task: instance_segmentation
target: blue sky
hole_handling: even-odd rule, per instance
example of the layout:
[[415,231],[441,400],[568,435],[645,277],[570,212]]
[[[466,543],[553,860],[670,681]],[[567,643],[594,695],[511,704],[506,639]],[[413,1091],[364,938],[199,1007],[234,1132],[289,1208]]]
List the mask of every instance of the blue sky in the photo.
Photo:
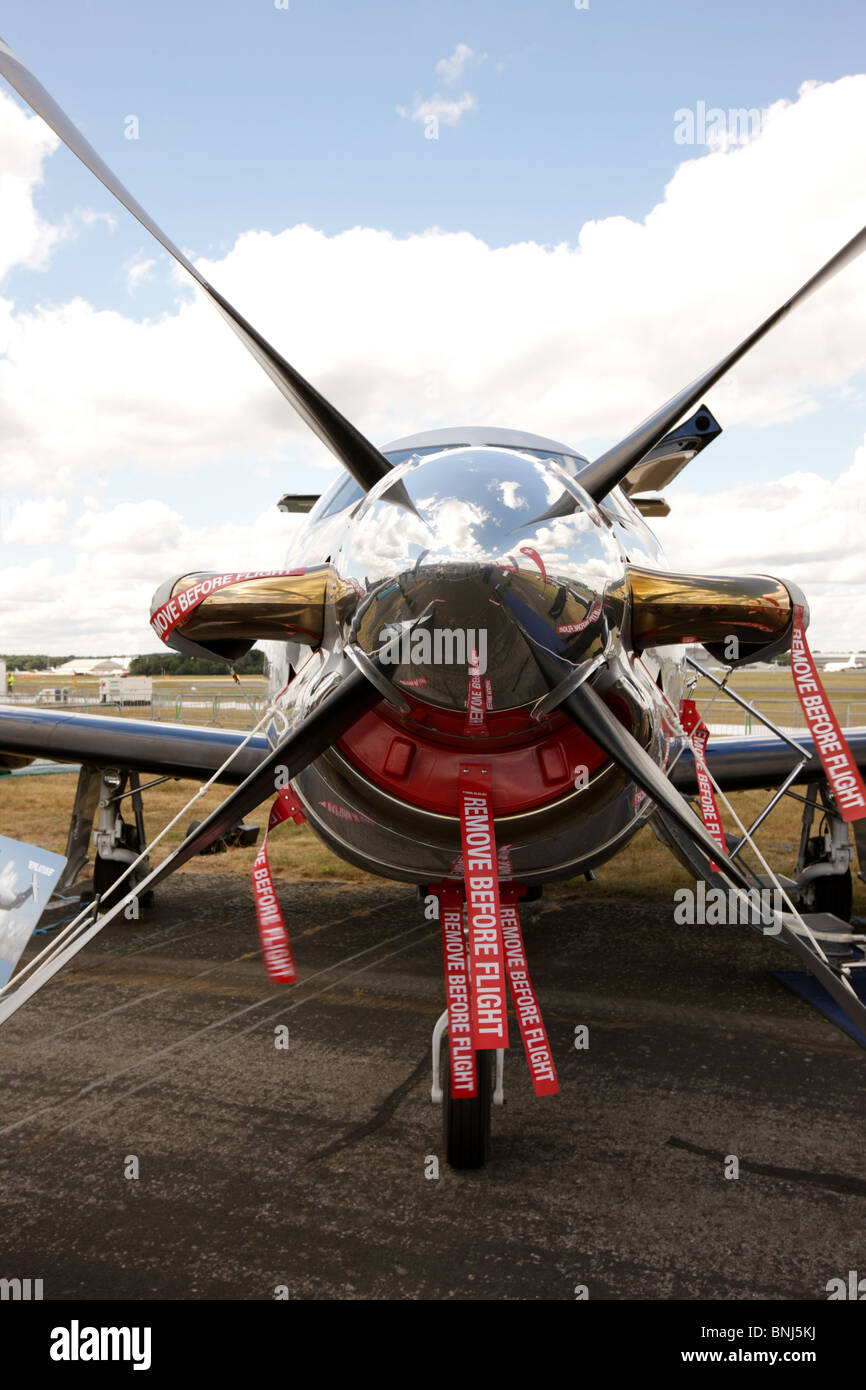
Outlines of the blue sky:
[[[820,5],[777,0],[725,4],[724,12],[690,3],[593,0],[584,12],[564,0],[418,3],[291,0],[289,10],[277,10],[266,0],[181,4],[6,0],[2,34],[82,127],[112,167],[117,167],[163,224],[201,252],[228,245],[242,226],[276,229],[302,219],[333,233],[358,222],[402,234],[436,224],[451,229],[469,228],[494,246],[521,240],[573,240],[583,222],[615,212],[641,218],[656,201],[682,153],[671,141],[674,111],[703,99],[712,107],[760,107],[794,94],[805,77],[829,81],[852,71],[851,59],[866,36],[866,16],[859,0],[831,0]],[[394,120],[394,107],[434,87],[433,63],[459,40],[488,58],[465,74],[479,98],[479,114],[462,122],[458,136],[419,148],[413,126]],[[45,209],[58,212],[81,195],[83,175],[64,158],[43,195]],[[143,134],[137,144],[123,139],[123,116],[138,112]],[[75,269],[98,276],[98,255]]]
[[[437,225],[449,230],[470,230],[494,247],[522,240],[574,242],[583,222],[617,213],[640,220],[656,202],[684,152],[673,142],[674,112],[703,100],[708,106],[762,108],[782,97],[793,98],[803,79],[832,80],[852,71],[851,56],[866,37],[866,13],[859,1],[728,3],[723,12],[691,3],[590,0],[586,11],[565,0],[413,3],[294,0],[282,11],[266,0],[211,3],[6,1],[2,33],[171,236],[203,255],[225,250],[246,226],[278,230],[304,220],[332,234],[359,223],[403,235]],[[459,40],[487,59],[469,65],[463,84],[478,93],[479,109],[435,142],[419,143],[417,128],[395,117],[395,107],[435,87],[434,62]],[[68,247],[36,282],[22,272],[10,284],[20,294],[68,293],[70,285],[99,305],[118,301],[117,269],[94,239]],[[78,201],[115,210],[71,157],[57,157],[38,202],[47,216],[57,217]],[[133,249],[146,238],[122,217],[111,247]],[[141,118],[140,140],[124,139],[124,117],[133,112]],[[140,315],[153,310],[156,295],[137,304]]]
[[[524,242],[575,247],[586,223],[621,217],[640,224],[660,201],[679,166],[708,152],[674,143],[675,112],[682,107],[762,108],[795,99],[804,80],[832,83],[856,70],[866,34],[866,10],[853,1],[709,5],[596,0],[580,10],[569,0],[365,4],[290,0],[286,10],[268,0],[131,4],[6,0],[0,31],[169,235],[195,256],[221,261],[244,231],[280,232],[304,222],[332,237],[358,225],[407,237],[433,227],[472,234],[493,249]],[[0,286],[18,312],[82,297],[93,310],[113,310],[136,323],[176,311],[179,290],[163,258],[131,295],[124,268],[132,258],[153,255],[147,235],[72,156],[62,149],[46,158],[33,203],[47,223],[57,225],[81,206],[113,216],[63,240],[40,269],[14,265]],[[848,466],[866,430],[862,375],[853,382],[830,381],[800,417],[763,426],[740,420],[689,471],[687,487],[698,494],[803,468],[829,479]],[[304,487],[308,456],[290,442],[258,473],[248,472],[242,502],[230,494],[237,449],[190,461],[172,482],[172,505],[201,524],[255,517],[287,487]],[[161,498],[162,482],[134,453],[101,487],[105,505]],[[473,107],[429,141],[420,123],[397,112],[437,93],[452,100],[471,92]],[[561,372],[576,401],[570,442],[593,453],[612,441],[621,418],[580,431],[582,376],[565,356]],[[745,245],[732,243],[684,266],[681,298],[704,291],[726,257],[735,278]],[[733,344],[728,324],[717,332],[706,321],[686,375],[695,374]],[[336,337],[357,306],[320,285],[321,312]],[[624,372],[621,392],[623,433],[650,405]],[[435,69],[460,43],[472,51],[451,83]],[[562,304],[563,321],[585,350],[580,301]],[[744,306],[736,322],[744,334],[774,301]],[[426,323],[394,316],[392,333],[424,336]],[[460,306],[442,305],[456,333],[466,333]],[[125,120],[138,117],[139,139],[124,138]],[[703,206],[697,236],[713,219],[712,204]],[[285,265],[285,279],[306,274],[303,266]],[[5,560],[18,563],[24,553],[6,545]],[[503,414],[498,423],[519,427],[529,422]],[[306,371],[305,355],[292,345],[294,363]],[[799,172],[808,190],[808,160]]]

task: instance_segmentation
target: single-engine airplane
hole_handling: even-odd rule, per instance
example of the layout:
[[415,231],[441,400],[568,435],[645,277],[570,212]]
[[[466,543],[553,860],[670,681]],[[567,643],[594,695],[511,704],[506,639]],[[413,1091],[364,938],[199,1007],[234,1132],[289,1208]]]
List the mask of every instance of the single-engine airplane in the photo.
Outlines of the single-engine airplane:
[[[323,496],[287,495],[280,505],[307,515],[285,572],[180,575],[158,588],[152,607],[153,630],[176,651],[234,662],[258,641],[268,643],[273,717],[265,731],[251,735],[17,707],[0,711],[0,756],[8,767],[38,755],[83,763],[67,852],[71,877],[82,869],[97,811],[96,906],[86,907],[50,957],[0,992],[0,1022],[128,903],[235,829],[246,813],[277,792],[341,858],[383,877],[416,885],[440,904],[449,1006],[436,1035],[450,1034],[444,1090],[448,1158],[456,1166],[481,1166],[487,1155],[491,1095],[507,1035],[505,992],[510,984],[537,1092],[553,1091],[552,1066],[523,954],[517,905],[547,883],[584,873],[616,855],[647,822],[699,880],[723,885],[741,901],[769,882],[787,895],[772,911],[770,933],[792,950],[865,1035],[866,1010],[851,982],[866,941],[850,931],[850,823],[863,828],[866,730],[838,733],[805,644],[808,607],[797,586],[773,578],[690,575],[669,572],[645,518],[667,510],[658,493],[721,432],[703,398],[777,324],[866,248],[866,227],[738,345],[592,462],[565,442],[504,428],[458,427],[417,434],[377,448],[281,356],[202,275],[133,198],[25,66],[0,41],[0,74],[191,276],[290,403],[346,470]],[[809,738],[730,738],[707,748],[690,696],[694,642],[730,669],[792,649],[811,728]],[[761,877],[741,856],[756,826],[732,845],[713,820],[714,792],[775,786],[806,801],[803,837],[795,881]],[[140,773],[220,780],[233,788],[158,868],[150,870],[140,812]],[[136,825],[124,824],[117,806],[131,794]],[[827,833],[808,833],[817,810]]]

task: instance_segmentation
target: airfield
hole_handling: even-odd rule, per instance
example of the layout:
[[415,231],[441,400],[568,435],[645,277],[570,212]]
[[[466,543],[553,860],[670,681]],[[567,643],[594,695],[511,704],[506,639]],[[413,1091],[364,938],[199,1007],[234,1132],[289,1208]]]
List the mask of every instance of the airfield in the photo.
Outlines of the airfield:
[[[673,921],[672,892],[690,880],[647,830],[593,882],[556,884],[525,923],[526,950],[559,1071],[560,1095],[534,1099],[515,1025],[505,1071],[506,1105],[494,1109],[492,1158],[484,1171],[456,1173],[445,1164],[440,1109],[430,1104],[430,1034],[444,1003],[439,932],[406,886],[377,881],[333,858],[302,825],[274,831],[271,860],[301,979],[287,988],[268,981],[259,957],[249,878],[254,850],[202,857],[167,881],[139,920],[112,925],[2,1028],[5,1094],[0,1130],[5,1271],[44,1281],[45,1299],[273,1299],[277,1290],[294,1299],[566,1299],[584,1285],[590,1299],[825,1299],[827,1281],[865,1268],[866,1175],[861,1158],[866,1056],[847,1036],[787,990],[770,971],[792,967],[792,957],[748,927],[678,926]],[[61,850],[76,780],[74,774],[0,779],[0,832]],[[792,867],[800,810],[789,802],[770,817],[764,839],[775,867]],[[149,830],[155,831],[195,788],[172,782],[150,793]],[[866,917],[866,889],[855,880],[855,916]],[[734,800],[741,815],[763,803],[752,793]],[[790,677],[771,677],[773,694],[788,699]],[[589,1049],[573,1046],[578,1026],[589,1027]],[[724,1177],[731,1155],[739,1159],[739,1178]],[[866,697],[862,676],[849,698]]]
[[[114,716],[125,711],[136,718],[155,718],[161,721],[248,728],[252,717],[263,712],[268,692],[265,677],[243,676],[237,684],[225,676],[199,676],[153,677],[151,705],[122,707],[99,701],[99,679],[84,677],[62,679],[39,672],[17,674],[14,703],[32,704],[39,708],[64,708]],[[802,716],[788,669],[738,672],[732,683],[734,688],[749,701],[757,703],[775,722],[785,727],[802,726]],[[861,669],[823,674],[822,679],[843,727],[866,726],[866,665]],[[719,702],[714,709],[734,731],[740,732],[751,727],[747,715],[729,702]],[[702,706],[714,696],[710,680],[700,677],[696,697]],[[67,691],[64,701],[54,701],[53,692],[58,689]]]

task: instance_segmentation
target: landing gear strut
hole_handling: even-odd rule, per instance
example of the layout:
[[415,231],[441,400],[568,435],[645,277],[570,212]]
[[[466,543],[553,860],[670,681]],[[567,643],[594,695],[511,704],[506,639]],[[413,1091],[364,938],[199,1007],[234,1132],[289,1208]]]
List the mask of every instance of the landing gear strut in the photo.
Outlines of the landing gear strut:
[[[95,845],[92,891],[78,889],[84,902],[95,895],[105,902],[121,877],[146,846],[141,784],[138,771],[120,768],[99,768],[84,764],[81,769],[66,847],[67,865],[55,889],[55,896],[61,899],[75,893],[79,878],[88,864],[91,839]],[[145,859],[125,882],[124,893],[148,873],[149,863]],[[131,800],[132,820],[124,821],[120,806],[127,798]],[[135,905],[148,906],[153,899],[152,891],[142,895]],[[151,786],[170,779],[162,777],[146,785]]]
[[[825,783],[809,787],[804,802],[801,838],[796,877],[801,906],[811,912],[832,914],[842,922],[850,922],[853,905],[853,891],[851,868],[853,850],[849,844],[849,827],[839,816],[835,801]],[[818,810],[823,812],[818,835],[812,835],[814,817]]]

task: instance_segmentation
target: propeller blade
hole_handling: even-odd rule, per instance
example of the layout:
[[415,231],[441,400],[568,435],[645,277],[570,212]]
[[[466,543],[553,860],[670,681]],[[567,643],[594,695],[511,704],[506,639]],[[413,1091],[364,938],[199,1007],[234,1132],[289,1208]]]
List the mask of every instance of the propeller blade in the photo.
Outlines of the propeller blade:
[[659,492],[669,485],[688,463],[722,433],[722,428],[703,404],[692,417],[666,435],[636,466],[622,481],[622,488],[630,498],[636,492]]
[[[721,856],[719,846],[682,796],[636,739],[614,716],[587,681],[567,696],[560,706],[574,721],[656,804],[659,809],[687,834],[691,841],[709,860],[718,864],[720,877],[748,893],[754,886],[736,862]],[[796,932],[776,913],[774,922],[780,926],[777,936],[795,951],[806,967],[823,985],[859,1030],[866,1036],[866,1008],[849,986],[835,974],[805,939]]]
[[[401,696],[392,688],[391,681],[397,669],[390,659],[387,643],[376,652],[367,655],[354,641],[356,626],[365,609],[376,602],[375,592],[370,594],[355,616],[351,638],[343,653],[355,667],[342,677],[337,688],[323,699],[304,719],[297,722],[264,760],[142,883],[148,890],[225,834],[240,819],[277,791],[276,773],[280,772],[280,786],[285,786],[343,735],[358,719],[384,697],[405,706]],[[121,882],[100,901],[100,909],[110,905],[111,896],[117,901],[129,892],[129,885]],[[426,611],[414,621],[413,628],[431,621],[432,613]]]
[[55,132],[68,147],[186,271],[194,278],[252,355],[305,422],[346,468],[366,492],[392,468],[387,460],[352,424],[291,366],[207,280],[173,243],[122,184],[45,89],[0,38],[0,73],[29,105]]
[[[147,891],[219,839],[240,819],[277,792],[276,775],[280,769],[280,786],[285,786],[326,750],[364,714],[384,697],[360,669],[350,670],[335,691],[325,697],[313,711],[292,727],[279,744],[249,776],[224,799],[221,803],[146,880]],[[123,880],[100,900],[100,911],[106,909],[129,892],[130,884]]]
[[[297,775],[347,730],[356,720],[383,697],[357,668],[344,677],[337,689],[325,698],[307,717],[296,724],[270,754],[176,850],[132,888],[127,879],[120,880],[73,921],[60,936],[73,933],[67,941],[60,940],[52,952],[49,947],[26,966],[12,981],[0,991],[0,1024],[32,996],[119,913],[127,900],[146,892],[232,828],[236,821],[277,791],[277,769],[281,769],[280,787]],[[377,656],[369,660],[378,673],[380,664]]]
[[725,357],[654,412],[621,441],[580,471],[577,480],[596,502],[601,501],[663,438],[685,413],[695,407],[706,392],[712,387],[794,308],[832,278],[866,249],[866,227],[864,227],[792,296]]
[[[621,767],[638,786],[682,827],[710,859],[717,861],[721,852],[718,845],[699,818],[646,751],[634,737],[616,718],[588,681],[577,688],[560,705],[588,737]],[[737,885],[747,889],[753,886],[735,863],[730,868]]]

